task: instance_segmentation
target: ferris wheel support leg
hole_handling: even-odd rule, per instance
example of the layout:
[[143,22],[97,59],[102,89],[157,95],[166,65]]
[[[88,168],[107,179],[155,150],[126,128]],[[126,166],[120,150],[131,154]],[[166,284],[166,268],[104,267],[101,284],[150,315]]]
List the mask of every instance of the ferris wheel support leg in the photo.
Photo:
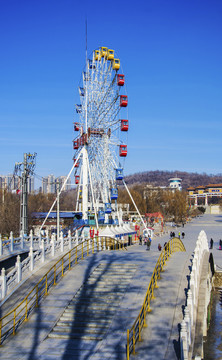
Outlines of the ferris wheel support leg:
[[[81,152],[80,152],[75,161],[72,167],[63,184],[59,193],[58,192],[58,197],[59,197],[65,186],[75,166],[78,161],[81,154]],[[57,196],[53,203],[49,211],[40,228],[40,233],[42,229],[45,224],[46,220],[47,222],[48,217],[53,209],[57,201]]]
[[139,211],[133,198],[124,180],[122,180],[125,187],[127,191],[134,206],[140,218],[140,219],[142,222],[146,230],[147,228],[147,227]]
[[90,184],[92,194],[92,198],[93,206],[95,210],[95,215],[96,227],[98,231],[98,222],[97,213],[97,209],[96,205],[95,200],[93,189],[92,182],[91,173],[89,165],[88,152],[87,154],[87,165],[89,174]]

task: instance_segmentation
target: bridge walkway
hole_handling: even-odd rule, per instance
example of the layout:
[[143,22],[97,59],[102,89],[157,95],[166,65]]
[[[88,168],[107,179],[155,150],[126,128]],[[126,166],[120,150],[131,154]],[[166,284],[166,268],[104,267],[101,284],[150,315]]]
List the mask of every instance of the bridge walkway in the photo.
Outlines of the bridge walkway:
[[[127,252],[120,251],[116,252],[103,252],[95,254],[86,259],[65,275],[62,281],[52,288],[48,296],[35,311],[28,322],[24,323],[17,333],[6,340],[0,350],[0,359],[34,360],[101,359],[126,359],[126,330],[131,327],[138,314],[144,299],[151,275],[159,255],[157,248],[158,242],[162,244],[169,239],[167,235],[159,239],[154,239],[150,251],[146,251],[146,247],[137,245],[128,248]],[[131,355],[131,359],[178,359],[178,340],[179,336],[178,325],[182,319],[182,309],[185,303],[185,290],[187,286],[187,278],[189,271],[190,262],[199,232],[203,229],[207,232],[208,239],[212,238],[219,240],[222,228],[222,216],[218,219],[210,215],[206,215],[183,227],[186,234],[184,241],[187,253],[174,253],[169,260],[158,284],[159,288],[155,290],[156,299],[151,302],[152,312],[147,316],[148,327],[143,330],[142,337],[143,341],[136,344],[136,355]],[[102,327],[102,339],[90,339],[85,336],[87,332],[79,331],[78,338],[62,336],[62,338],[51,335],[56,331],[56,326],[61,327],[64,313],[70,304],[73,312],[69,318],[71,329],[80,327],[77,321],[79,310],[86,314],[85,320],[88,316],[94,326],[97,308],[92,309],[92,304],[104,300],[105,285],[101,283],[98,288],[91,287],[89,299],[93,298],[93,302],[87,302],[86,297],[82,296],[83,301],[79,301],[78,306],[74,307],[74,302],[80,300],[82,295],[90,289],[90,282],[93,277],[98,285],[98,279],[95,275],[101,264],[104,268],[102,276],[122,264],[122,268],[132,268],[127,285],[121,288],[117,279],[117,283],[108,281],[108,294],[116,294],[115,301],[108,301],[110,309],[105,308],[105,314],[98,313],[102,320],[101,324],[97,324],[97,328]],[[215,245],[213,252],[216,264],[222,267],[222,254]],[[103,288],[103,298],[97,296]],[[13,296],[16,303],[17,297],[16,291]]]

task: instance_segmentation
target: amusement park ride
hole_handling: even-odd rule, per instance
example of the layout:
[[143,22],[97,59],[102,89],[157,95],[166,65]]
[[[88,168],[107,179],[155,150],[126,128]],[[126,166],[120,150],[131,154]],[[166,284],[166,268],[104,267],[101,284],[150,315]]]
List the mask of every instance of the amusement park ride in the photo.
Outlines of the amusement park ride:
[[[85,224],[89,224],[89,219],[94,221],[97,231],[100,224],[108,224],[122,225],[122,211],[118,209],[117,203],[118,195],[118,184],[122,181],[145,227],[146,226],[128,189],[124,180],[123,173],[124,161],[127,155],[127,137],[129,128],[128,111],[128,98],[126,94],[125,77],[122,71],[118,73],[120,69],[120,59],[115,58],[115,51],[102,46],[99,50],[94,50],[90,59],[88,57],[86,48],[86,64],[81,79],[78,90],[80,99],[79,104],[75,105],[78,120],[74,122],[74,132],[76,136],[73,141],[73,148],[75,152],[73,159],[73,166],[67,178],[68,179],[74,169],[74,177],[77,188],[77,193],[76,212],[81,213]],[[63,190],[64,184],[60,192]]]
[[123,167],[124,159],[127,155],[127,133],[129,128],[128,113],[127,109],[128,101],[125,86],[125,77],[122,73],[118,74],[120,67],[120,60],[115,57],[114,50],[111,50],[106,47],[102,47],[98,50],[95,50],[92,55],[92,59],[87,59],[86,65],[79,88],[80,104],[76,105],[76,111],[78,115],[78,121],[74,123],[74,130],[77,135],[73,142],[73,147],[75,151],[74,160],[74,169],[75,182],[78,187],[78,191],[76,211],[82,211],[82,216],[85,221],[94,217],[96,225],[101,224],[119,224],[121,215],[118,211],[117,204],[118,193],[117,182],[123,179]]

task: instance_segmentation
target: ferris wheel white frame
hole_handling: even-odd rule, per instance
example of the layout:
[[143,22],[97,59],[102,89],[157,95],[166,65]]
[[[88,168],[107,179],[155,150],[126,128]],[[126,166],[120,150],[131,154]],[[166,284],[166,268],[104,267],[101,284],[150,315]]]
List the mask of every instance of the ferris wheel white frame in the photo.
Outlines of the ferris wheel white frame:
[[[98,230],[98,219],[97,214],[99,207],[99,202],[95,195],[95,190],[93,187],[93,178],[90,163],[89,152],[88,139],[91,135],[92,131],[89,132],[90,115],[88,112],[88,99],[93,100],[90,96],[93,92],[87,86],[79,88],[80,96],[85,96],[87,106],[83,107],[85,117],[82,122],[80,122],[78,131],[80,131],[79,143],[72,168],[67,176],[65,181],[41,226],[40,230],[42,229],[48,217],[55,205],[69,178],[79,162],[80,160],[82,163],[82,169],[80,175],[82,188],[78,187],[78,197],[80,197],[80,190],[82,190],[82,207],[83,219],[86,220],[88,213],[88,197],[89,189],[91,192],[91,207],[95,212],[96,226]],[[116,92],[115,103],[118,105],[115,109],[113,118],[114,120],[109,126],[104,126],[101,133],[101,128],[94,134],[105,139],[106,147],[107,152],[105,156],[112,154],[109,150],[108,145],[119,146],[120,153],[124,158],[127,154],[126,142],[122,144],[116,133],[120,132],[120,120],[121,122],[121,129],[124,133],[128,131],[128,111],[127,114],[127,119],[117,119],[117,116],[121,107],[127,107],[127,95],[120,95],[119,88]],[[104,68],[106,69],[118,71],[120,67],[120,60],[114,58],[114,51],[104,47],[99,48],[101,49],[93,51],[93,60],[87,60],[87,50],[86,53],[86,64],[88,71],[91,65],[93,70],[96,69],[95,63],[102,64],[101,59],[104,59],[103,63],[108,66],[105,60],[109,60],[109,68]],[[134,206],[137,211],[144,226],[146,229],[146,225],[123,178],[122,172],[123,168],[119,165],[117,156],[110,157],[110,162],[112,166],[112,170],[116,170],[116,179],[115,178],[115,172],[111,172],[112,176],[108,180],[110,185],[115,185],[115,180],[122,180],[125,187]],[[106,99],[107,103],[111,93],[112,85],[108,89],[108,95],[100,100],[100,106]],[[77,112],[82,113],[82,102],[81,105],[77,105]],[[106,117],[102,111],[100,117],[102,113],[101,125]],[[118,76],[123,76],[122,80],[123,84],[117,84],[122,87],[124,83],[124,75],[118,74]],[[101,185],[97,179],[97,188],[101,188]],[[111,84],[113,85],[116,80],[116,75],[113,79]],[[83,72],[83,76],[89,74],[89,70],[88,72]],[[104,93],[98,88],[100,95]],[[115,211],[120,221],[118,211]],[[120,99],[119,106],[117,103],[119,97]],[[109,113],[110,107],[107,111],[105,115]],[[74,149],[75,147],[75,140],[73,140]],[[94,174],[98,173],[94,169]],[[108,79],[108,73],[105,78]],[[86,81],[87,77],[82,79]],[[103,206],[105,200],[103,197]],[[115,124],[117,128],[113,128]],[[106,129],[108,133],[104,133]],[[97,153],[101,154],[101,150]],[[56,234],[60,234],[58,230]],[[56,223],[59,223],[58,218]],[[103,88],[105,89],[105,83]]]
[[[99,48],[101,49],[93,51],[93,59],[87,59],[86,68],[82,75],[82,82],[79,88],[79,92],[81,104],[76,105],[76,111],[79,115],[79,121],[75,124],[79,133],[78,138],[74,141],[74,149],[78,150],[75,155],[79,155],[81,166],[81,171],[78,177],[78,195],[76,209],[80,208],[80,194],[81,196],[81,208],[83,215],[83,219],[87,221],[89,209],[94,212],[97,225],[98,225],[97,212],[108,203],[111,207],[110,189],[117,189],[116,182],[115,169],[123,169],[118,154],[118,150],[121,157],[127,156],[127,146],[128,116],[127,105],[128,101],[125,88],[122,96],[121,94],[124,87],[124,75],[117,74],[120,67],[120,60],[114,58],[114,51],[104,47]],[[127,120],[119,119],[118,115],[121,109],[125,110]],[[124,130],[120,131],[123,120],[127,125]],[[114,214],[118,217],[117,212],[117,204],[111,208],[115,208]],[[122,82],[116,83],[119,76],[123,78]],[[77,166],[78,162],[74,164]]]

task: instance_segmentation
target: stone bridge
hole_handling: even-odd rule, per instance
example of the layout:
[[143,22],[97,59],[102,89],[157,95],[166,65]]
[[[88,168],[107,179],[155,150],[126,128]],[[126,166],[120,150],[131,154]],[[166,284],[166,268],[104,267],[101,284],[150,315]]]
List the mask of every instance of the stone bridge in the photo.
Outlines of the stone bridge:
[[[0,351],[0,359],[38,360],[99,359],[127,359],[127,329],[131,328],[141,309],[153,271],[160,254],[157,247],[159,243],[163,245],[169,238],[168,234],[159,238],[154,239],[149,252],[144,245],[135,245],[128,247],[126,251],[99,251],[85,258],[69,271],[58,281],[56,286],[51,287],[47,294],[29,316],[28,321],[23,322],[19,328],[3,342]],[[219,249],[219,241],[222,229],[222,217],[214,215],[204,215],[185,225],[183,229],[179,228],[174,229],[175,233],[185,231],[183,242],[187,251],[173,253],[167,261],[158,283],[158,288],[154,289],[154,298],[151,302],[151,312],[146,314],[147,327],[143,327],[141,334],[141,342],[135,343],[135,354],[130,353],[130,359],[167,359],[172,360],[181,359],[181,344],[185,347],[188,341],[187,328],[181,334],[181,323],[186,322],[184,310],[187,304],[187,296],[191,283],[193,260],[197,251],[194,252],[199,234],[204,229],[208,239],[214,238],[214,247],[212,252],[216,269],[222,269],[222,253]],[[16,306],[42,277],[56,261],[54,258],[53,263],[47,262],[18,287],[16,291],[1,305],[1,318]],[[198,349],[194,339],[192,349]],[[199,354],[191,354],[198,359]],[[190,356],[185,352],[182,356]],[[208,256],[204,262],[208,262]]]

